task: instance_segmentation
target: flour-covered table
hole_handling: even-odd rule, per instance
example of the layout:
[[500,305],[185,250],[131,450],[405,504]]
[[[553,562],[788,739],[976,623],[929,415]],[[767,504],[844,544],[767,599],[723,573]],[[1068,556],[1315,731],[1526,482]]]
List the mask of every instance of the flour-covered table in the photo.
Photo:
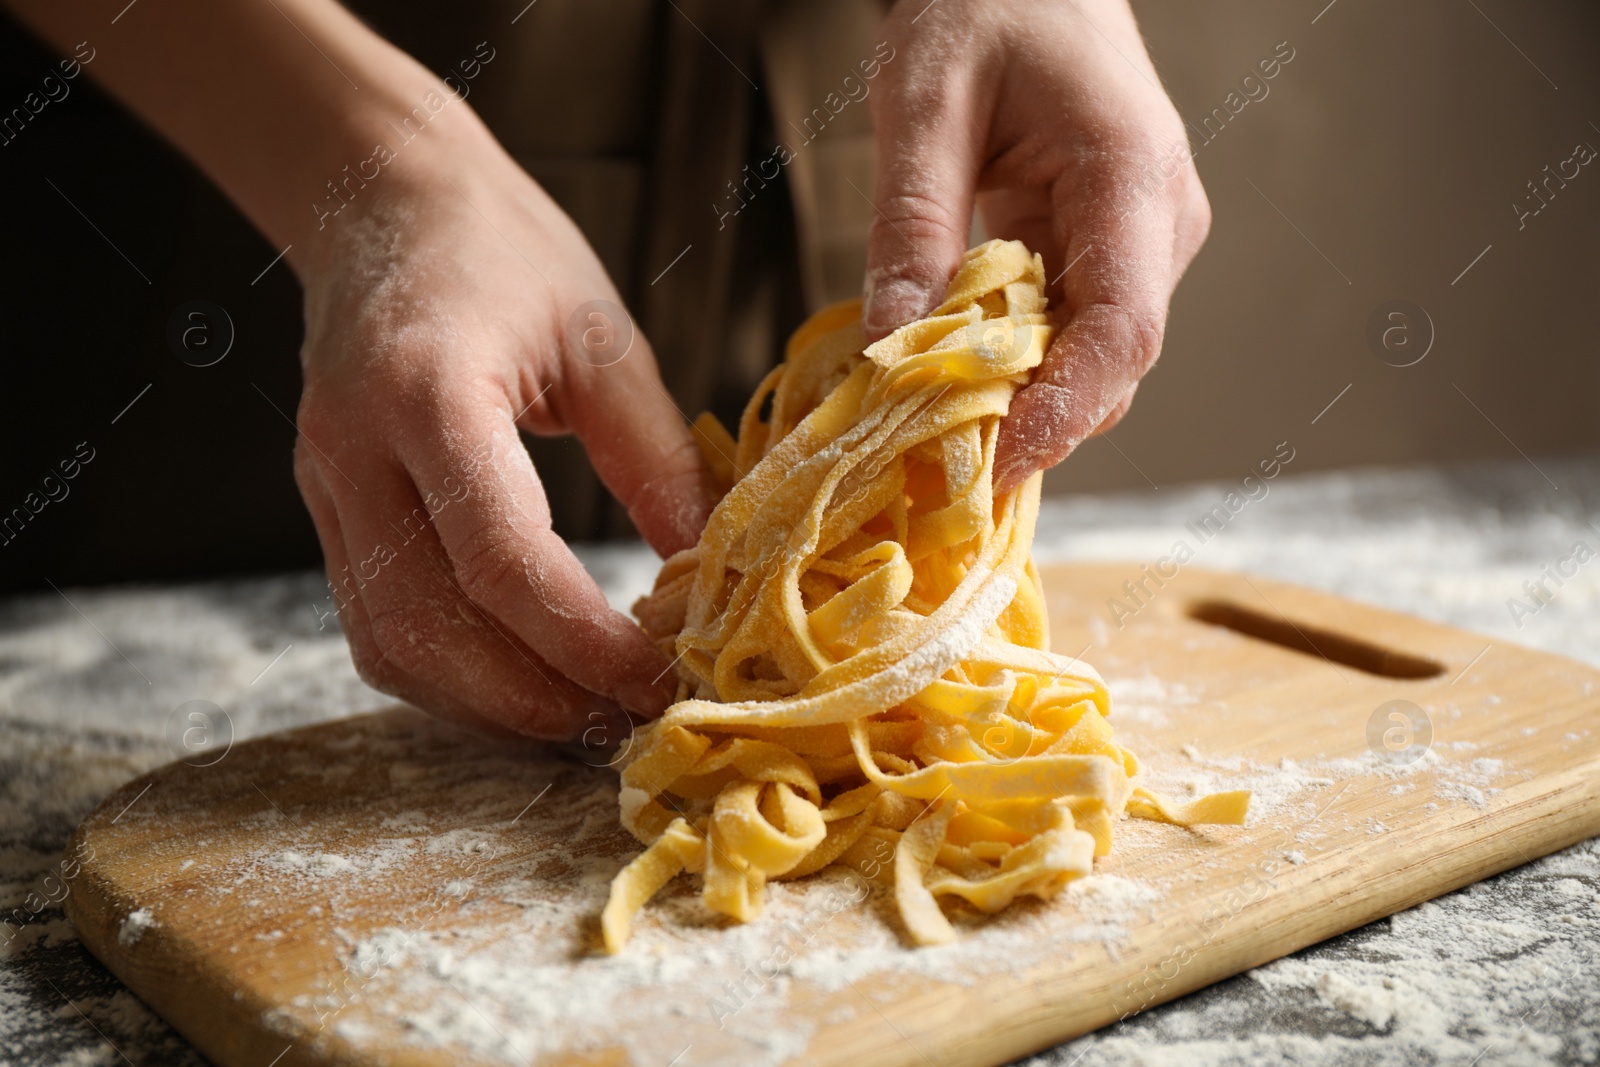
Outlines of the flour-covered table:
[[[183,732],[201,722],[213,745],[303,724],[319,713],[369,711],[391,702],[357,680],[317,575],[301,575],[150,589],[77,590],[0,602],[0,1067],[12,1064],[201,1064],[204,1060],[84,951],[59,908],[73,869],[62,851],[74,824],[118,784],[185,751]],[[1261,1064],[1589,1064],[1600,1057],[1600,841],[1591,841],[1221,983],[1025,1061],[1029,1067]],[[1035,551],[1041,559],[1112,558],[1155,564],[1184,541],[1197,565],[1272,575],[1600,664],[1600,531],[1600,456],[1538,461],[1431,470],[1323,475],[1047,502]],[[608,594],[623,609],[652,580],[657,561],[642,547],[624,546],[581,551]],[[196,721],[194,700],[219,709]]]

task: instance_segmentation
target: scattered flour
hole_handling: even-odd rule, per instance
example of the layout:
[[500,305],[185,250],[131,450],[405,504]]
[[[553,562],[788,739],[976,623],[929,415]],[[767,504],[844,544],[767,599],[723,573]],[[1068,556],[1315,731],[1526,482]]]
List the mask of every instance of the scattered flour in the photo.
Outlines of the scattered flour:
[[[1024,1061],[1018,1067],[1229,1067],[1295,1063],[1328,1066],[1600,1063],[1600,960],[1600,849],[1591,841],[1353,932]],[[4,601],[0,629],[0,899],[16,909],[58,863],[72,827],[112,788],[171,758],[162,737],[166,712],[198,694],[228,709],[238,739],[389,704],[359,683],[337,629],[319,630],[312,608],[327,597],[320,574],[161,589],[67,590],[93,627],[53,593]],[[1520,632],[1508,623],[1504,600],[1600,514],[1600,461],[1540,458],[1540,466],[1563,490],[1556,498],[1522,460],[1446,471],[1371,471],[1279,479],[1269,500],[1205,546],[1200,565],[1243,569],[1323,588],[1594,662],[1600,643],[1600,615],[1574,582]],[[49,906],[0,943],[0,1062],[116,1066],[126,1062],[206,1067],[194,1050],[86,954],[58,907]],[[1217,485],[1161,492],[1047,500],[1039,521],[1038,555],[1154,559],[1217,497]],[[1465,751],[1408,772],[1304,764],[1304,790],[1282,797],[1272,819],[1285,825],[1312,820],[1350,774],[1380,774],[1415,788],[1424,810],[1473,812],[1511,782],[1473,773]],[[389,876],[382,857],[327,845],[357,869],[324,874],[266,863],[289,846],[312,858],[316,848],[288,839],[262,858],[251,893],[262,896],[266,877],[329,890],[306,914],[341,916],[338,889]],[[514,957],[511,945],[450,944],[424,928],[407,943],[361,935],[348,942],[350,966],[372,966],[355,948],[369,941],[396,953],[372,987],[445,957]],[[1181,723],[1194,694],[1132,673],[1113,684],[1118,725]],[[579,551],[621,610],[651,585],[659,563],[646,549],[609,547]],[[728,959],[779,945],[770,935],[759,945],[736,941],[720,926],[695,928],[699,900],[671,890],[651,906],[652,922],[640,934],[664,952],[677,930],[722,936]],[[572,917],[531,872],[467,893],[462,908],[496,902],[519,909],[533,932]],[[394,864],[415,859],[430,827],[425,812],[396,812]],[[726,1024],[757,1041],[772,990],[752,995]],[[662,1010],[650,1065],[662,1067],[679,1052],[671,1025],[685,1017]],[[614,980],[619,999],[646,995],[647,962]],[[1319,866],[1319,822],[1283,847]],[[591,889],[616,864],[573,858]],[[832,973],[824,961],[799,952],[783,980],[793,987],[797,968]],[[828,1022],[876,1013],[858,1000],[828,1009]],[[1191,775],[1229,775],[1179,756],[1161,765]],[[568,1006],[602,1018],[613,1006],[560,992]],[[751,1060],[772,1059],[796,1032],[781,1016],[771,1051]],[[1561,739],[1573,747],[1593,746],[1594,730],[1571,729]],[[1107,952],[1113,945],[1095,933],[1067,949]],[[256,676],[291,640],[295,648],[256,685]],[[1059,908],[1087,906],[1089,879]],[[1020,915],[1007,943],[1028,948]],[[360,1030],[350,1011],[329,1025]],[[1118,839],[1129,859],[1147,843]],[[705,1064],[697,1047],[678,1067]],[[773,916],[796,902],[775,894]],[[1519,737],[1543,726],[1519,721]],[[1515,715],[1512,693],[1500,713]]]
[[322,875],[352,872],[358,869],[356,864],[346,857],[328,853],[320,853],[310,856],[294,850],[286,850],[267,858],[264,862],[271,866],[290,871],[305,872],[309,874]]
[[158,924],[152,912],[145,908],[139,908],[129,913],[119,925],[117,937],[118,943],[126,948],[136,944],[147,931],[155,928]]
[[[556,1051],[581,1051],[622,1037],[631,1063],[650,1065],[667,1060],[677,1049],[662,1050],[660,1033],[686,1017],[720,1025],[727,1061],[753,1065],[784,1063],[804,1052],[816,1024],[788,1007],[796,982],[816,992],[841,994],[835,1012],[873,1011],[859,1000],[857,983],[916,975],[972,985],[987,975],[1065,953],[1100,952],[1126,938],[1131,924],[1149,916],[1160,894],[1148,885],[1118,876],[1096,875],[1077,881],[1054,905],[1025,906],[997,921],[967,918],[965,936],[954,944],[921,950],[907,949],[886,921],[893,908],[879,890],[862,897],[863,883],[847,872],[830,870],[798,883],[774,883],[761,921],[731,928],[707,919],[693,887],[678,882],[654,903],[626,953],[613,958],[592,955],[586,924],[607,889],[610,871],[601,871],[561,898],[531,896],[528,880],[490,891],[522,908],[510,923],[434,932],[386,928],[354,943],[346,962],[349,971],[374,977],[362,994],[372,1013],[350,1010],[335,1025],[340,1035],[359,1040],[384,1018],[421,1048],[451,1048],[511,1065]],[[581,1021],[624,1012],[632,1024],[601,1033]],[[834,935],[848,931],[853,943],[846,951]]]
[[[649,1067],[662,1059],[661,1033],[713,1026],[720,1051],[702,1050],[708,1061],[776,1066],[803,1054],[822,1014],[834,1020],[876,1010],[862,1001],[912,979],[976,987],[988,977],[1071,960],[1117,961],[1142,925],[1160,917],[1168,899],[1194,881],[1219,887],[1234,873],[1226,860],[1172,828],[1125,820],[1104,870],[1073,883],[1054,902],[1024,901],[993,918],[958,911],[955,943],[917,950],[905,948],[885,893],[836,868],[796,883],[773,883],[762,917],[749,925],[726,924],[705,912],[692,879],[677,879],[645,909],[626,952],[613,958],[595,954],[592,926],[624,854],[610,859],[593,853],[591,841],[615,834],[618,794],[614,779],[599,788],[545,799],[576,832],[542,844],[536,860],[505,877],[463,876],[441,882],[439,919],[384,925],[358,932],[341,894],[412,857],[468,862],[495,854],[505,843],[498,830],[430,829],[422,812],[387,814],[380,824],[393,835],[370,848],[333,854],[278,849],[246,865],[254,884],[286,876],[315,878],[334,899],[335,936],[344,947],[345,988],[308,996],[274,1019],[290,1035],[309,1012],[327,1015],[332,1032],[353,1041],[398,1031],[409,1045],[497,1062],[525,1063],[548,1054],[587,1054],[618,1042],[627,1062]],[[1236,756],[1209,756],[1191,742],[1181,756],[1146,763],[1147,783],[1181,799],[1224,788],[1249,788],[1256,796],[1248,828],[1292,869],[1306,865],[1336,818],[1342,789],[1361,779],[1398,805],[1421,808],[1428,795],[1449,801],[1464,782],[1492,795],[1492,782],[1510,773],[1502,763],[1449,749],[1400,768],[1372,756],[1258,763]],[[1382,1029],[1404,1009],[1409,987],[1367,983],[1334,974],[1310,983],[1316,997],[1369,1026]],[[1186,858],[1163,882],[1132,876],[1142,859],[1175,852]],[[583,1022],[602,1014],[629,1022],[598,1029]],[[1371,833],[1391,832],[1387,823],[1368,815],[1362,825]],[[434,771],[419,763],[408,772],[415,783],[427,780]],[[794,1011],[795,996],[805,996],[816,1010]],[[1161,692],[1146,681],[1147,696],[1159,701]]]

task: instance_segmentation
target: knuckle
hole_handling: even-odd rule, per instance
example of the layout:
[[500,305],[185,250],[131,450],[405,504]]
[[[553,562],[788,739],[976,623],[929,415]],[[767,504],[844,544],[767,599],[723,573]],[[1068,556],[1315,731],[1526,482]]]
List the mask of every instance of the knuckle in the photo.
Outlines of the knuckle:
[[1176,207],[1186,203],[1199,183],[1188,142],[1182,136],[1168,137],[1153,131],[1141,131],[1130,135],[1105,157],[1111,170],[1111,187],[1137,202],[1152,201]]
[[358,676],[364,683],[379,691],[395,695],[400,682],[401,676],[394,663],[387,659],[379,648],[371,632],[358,634],[350,627],[349,645],[352,661]]
[[369,623],[373,654],[376,660],[372,665],[373,669],[392,683],[402,674],[416,672],[434,654],[435,642],[430,638],[427,614],[408,603],[402,602],[370,610]]
[[308,496],[319,487],[318,476],[315,466],[314,456],[307,444],[304,435],[296,438],[293,454],[293,472],[296,483],[303,496]]
[[[386,401],[402,424],[430,426],[443,424],[451,415],[453,391],[441,376],[430,373],[397,373],[381,387]],[[401,365],[408,365],[409,361],[401,360]]]
[[512,582],[521,580],[524,576],[521,560],[513,548],[513,538],[508,528],[490,525],[477,527],[456,545],[451,546],[452,563],[462,590],[473,601],[482,603]]
[[336,405],[323,402],[320,395],[308,389],[303,396],[296,415],[296,426],[299,432],[296,444],[296,460],[305,451],[308,442],[332,441],[339,433],[339,413]]
[[1133,393],[1131,389],[1113,406],[1096,429],[1095,433],[1104,433],[1115,427],[1127,414],[1130,410],[1133,402]]
[[1164,339],[1165,315],[1156,308],[1131,308],[1123,304],[1106,302],[1091,305],[1084,310],[1095,322],[1111,352],[1127,352],[1141,377],[1158,359]]
[[1201,241],[1210,231],[1213,215],[1212,209],[1208,198],[1199,182],[1195,181],[1191,187],[1188,200],[1186,215],[1190,225]]
[[666,457],[667,469],[647,473],[638,484],[627,503],[629,516],[644,535],[659,549],[662,538],[670,537],[675,547],[687,547],[696,541],[704,524],[709,505],[704,501],[708,493],[709,478],[695,445],[690,441],[680,449],[675,449]]
[[382,692],[390,693],[394,687],[394,676],[389,664],[375,651],[352,646],[352,661],[359,679],[369,686]]
[[903,242],[913,244],[926,239],[940,239],[955,235],[965,242],[967,223],[959,217],[946,200],[916,191],[904,191],[883,197],[877,206],[879,214],[874,219],[873,228],[880,232],[875,236],[899,238]]
[[638,470],[638,486],[634,502],[651,504],[683,492],[686,486],[697,481],[704,467],[699,448],[693,438],[685,438],[674,443]]
[[1177,245],[1182,261],[1179,266],[1186,266],[1204,243],[1209,234],[1213,217],[1208,198],[1199,182],[1195,181],[1191,185],[1184,205],[1177,220]]
[[1118,153],[1126,163],[1141,167],[1158,166],[1173,160],[1188,162],[1187,142],[1179,137],[1167,135],[1164,131],[1141,124],[1119,131]]

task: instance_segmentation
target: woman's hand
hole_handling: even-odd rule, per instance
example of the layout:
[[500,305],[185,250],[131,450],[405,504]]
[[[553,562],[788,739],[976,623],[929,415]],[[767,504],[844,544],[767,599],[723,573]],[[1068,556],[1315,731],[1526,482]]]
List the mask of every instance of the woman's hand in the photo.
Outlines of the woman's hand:
[[1177,113],[1161,88],[1124,0],[902,0],[891,11],[885,32],[896,53],[872,97],[879,149],[879,173],[866,279],[868,336],[875,339],[935,308],[969,241],[969,222],[976,202],[990,236],[1020,240],[1043,255],[1052,290],[1060,285],[1055,311],[1060,329],[1032,384],[1017,393],[1001,432],[995,463],[996,490],[1011,489],[1032,472],[1057,463],[1091,434],[1110,428],[1128,409],[1138,382],[1159,356],[1170,295],[1208,233],[1210,214]]
[[629,727],[624,709],[647,717],[663,710],[676,688],[665,658],[629,619],[614,611],[551,526],[545,495],[516,430],[576,434],[647,540],[664,555],[694,544],[709,512],[711,493],[688,428],[660,383],[649,346],[633,329],[597,259],[573,224],[501,148],[456,91],[474,74],[445,82],[374,34],[335,0],[275,0],[268,4],[175,0],[135,8],[122,0],[1,0],[64,51],[118,24],[88,72],[195,160],[282,251],[306,290],[306,321],[296,474],[322,542],[336,603],[358,670],[370,684],[436,713],[543,737],[619,742]]
[[[650,544],[664,555],[694,544],[712,505],[706,477],[687,426],[661,385],[650,348],[633,330],[601,265],[574,225],[468,113],[406,145],[336,216],[327,217],[299,267],[306,289],[305,387],[299,411],[295,471],[321,540],[341,620],[361,676],[375,687],[437,713],[544,737],[619,740],[628,728],[622,709],[646,716],[660,713],[675,692],[668,661],[629,619],[615,611],[552,527],[545,495],[516,428],[545,435],[573,431]],[[578,315],[580,306],[598,300],[609,305]]]

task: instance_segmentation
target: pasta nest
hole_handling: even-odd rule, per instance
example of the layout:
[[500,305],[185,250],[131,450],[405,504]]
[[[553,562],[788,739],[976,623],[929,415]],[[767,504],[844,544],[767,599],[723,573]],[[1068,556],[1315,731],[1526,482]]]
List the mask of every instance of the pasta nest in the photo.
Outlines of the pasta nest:
[[647,848],[617,875],[601,920],[606,949],[619,951],[641,906],[682,870],[702,875],[705,906],[740,922],[759,916],[766,883],[842,864],[889,888],[911,941],[939,944],[955,934],[939,900],[954,897],[993,914],[1021,896],[1050,897],[1111,850],[1113,825],[1124,814],[1183,824],[1244,821],[1248,792],[1216,793],[1179,808],[1136,784],[1139,761],[1113,739],[1107,688],[1092,666],[1050,651],[1044,595],[1030,552],[1039,507],[1041,474],[1002,495],[992,492],[993,464],[1001,420],[1051,342],[1042,259],[1017,242],[991,241],[968,252],[933,314],[866,346],[857,300],[825,308],[801,326],[742,414],[737,441],[709,415],[696,422],[697,438],[725,492],[697,545],[668,559],[634,614],[676,664],[680,698],[660,719],[641,728],[621,763],[621,819]]

